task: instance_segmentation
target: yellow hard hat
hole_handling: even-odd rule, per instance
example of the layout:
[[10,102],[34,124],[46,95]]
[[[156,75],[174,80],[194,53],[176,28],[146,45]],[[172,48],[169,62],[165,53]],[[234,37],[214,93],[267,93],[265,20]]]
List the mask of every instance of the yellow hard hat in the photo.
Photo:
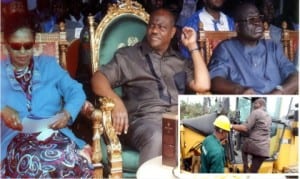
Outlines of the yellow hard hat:
[[215,124],[213,125],[221,129],[225,130],[229,132],[230,131],[230,127],[231,125],[229,120],[227,116],[223,115],[221,115],[217,117],[213,124]]

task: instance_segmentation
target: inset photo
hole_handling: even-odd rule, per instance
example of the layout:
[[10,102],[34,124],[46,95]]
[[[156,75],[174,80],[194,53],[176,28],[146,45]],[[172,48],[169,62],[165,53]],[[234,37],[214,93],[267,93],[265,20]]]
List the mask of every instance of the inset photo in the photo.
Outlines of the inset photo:
[[221,96],[181,95],[179,98],[179,115],[180,121],[179,144],[179,153],[180,171],[185,174],[224,173],[256,173],[281,174],[285,173],[297,175],[299,170],[298,157],[298,106],[299,101],[298,97],[286,96],[282,97],[272,96],[257,96],[259,97],[236,96],[229,97]]

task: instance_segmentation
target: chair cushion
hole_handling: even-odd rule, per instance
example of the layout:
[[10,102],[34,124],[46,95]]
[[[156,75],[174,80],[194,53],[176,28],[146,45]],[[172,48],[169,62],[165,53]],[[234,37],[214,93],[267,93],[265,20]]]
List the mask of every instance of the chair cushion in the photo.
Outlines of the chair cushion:
[[[144,38],[146,31],[147,24],[142,20],[131,14],[123,14],[116,18],[109,24],[106,27],[103,33],[102,38],[100,44],[99,58],[100,62],[99,63],[100,65],[107,64],[112,58],[117,49],[121,48],[122,47],[131,46],[140,41]],[[117,88],[115,91],[121,96],[121,89]]]
[[126,172],[132,173],[136,173],[137,170],[139,166],[139,155],[138,151],[137,151],[133,149],[123,145],[122,148],[123,148],[122,151],[123,167],[123,171]]
[[125,14],[120,16],[116,18],[108,25],[104,31],[100,45],[100,51],[99,55],[100,64],[102,65],[108,63],[112,58],[116,50],[119,48],[127,46],[131,46],[138,42],[142,40],[145,35],[146,31],[147,24],[133,15],[129,14]]

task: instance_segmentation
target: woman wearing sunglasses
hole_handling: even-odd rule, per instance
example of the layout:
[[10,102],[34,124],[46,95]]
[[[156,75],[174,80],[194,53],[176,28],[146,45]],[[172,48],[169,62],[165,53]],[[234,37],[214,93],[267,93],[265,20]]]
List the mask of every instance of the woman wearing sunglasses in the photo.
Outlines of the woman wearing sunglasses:
[[1,59],[1,148],[1,177],[22,178],[33,178],[40,177],[45,178],[52,177],[56,178],[67,177],[77,178],[78,177],[91,177],[92,173],[88,160],[79,153],[85,149],[85,142],[77,138],[68,127],[72,124],[84,103],[85,99],[85,95],[80,84],[71,78],[66,71],[61,68],[54,57],[44,56],[33,56],[33,48],[35,40],[35,33],[28,20],[22,17],[14,17],[14,20],[5,21],[10,23],[4,25],[4,36],[8,53],[8,59]]

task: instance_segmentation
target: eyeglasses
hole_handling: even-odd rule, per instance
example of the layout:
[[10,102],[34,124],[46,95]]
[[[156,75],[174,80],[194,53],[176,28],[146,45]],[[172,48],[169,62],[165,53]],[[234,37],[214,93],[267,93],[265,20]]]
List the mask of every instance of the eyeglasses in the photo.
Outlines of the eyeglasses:
[[23,46],[25,50],[28,50],[33,48],[34,44],[34,42],[28,42],[24,43],[9,43],[9,46],[14,50],[20,50]]
[[246,19],[237,20],[237,22],[245,22],[250,24],[254,24],[263,22],[264,16],[265,15],[257,15],[259,16],[249,17]]

